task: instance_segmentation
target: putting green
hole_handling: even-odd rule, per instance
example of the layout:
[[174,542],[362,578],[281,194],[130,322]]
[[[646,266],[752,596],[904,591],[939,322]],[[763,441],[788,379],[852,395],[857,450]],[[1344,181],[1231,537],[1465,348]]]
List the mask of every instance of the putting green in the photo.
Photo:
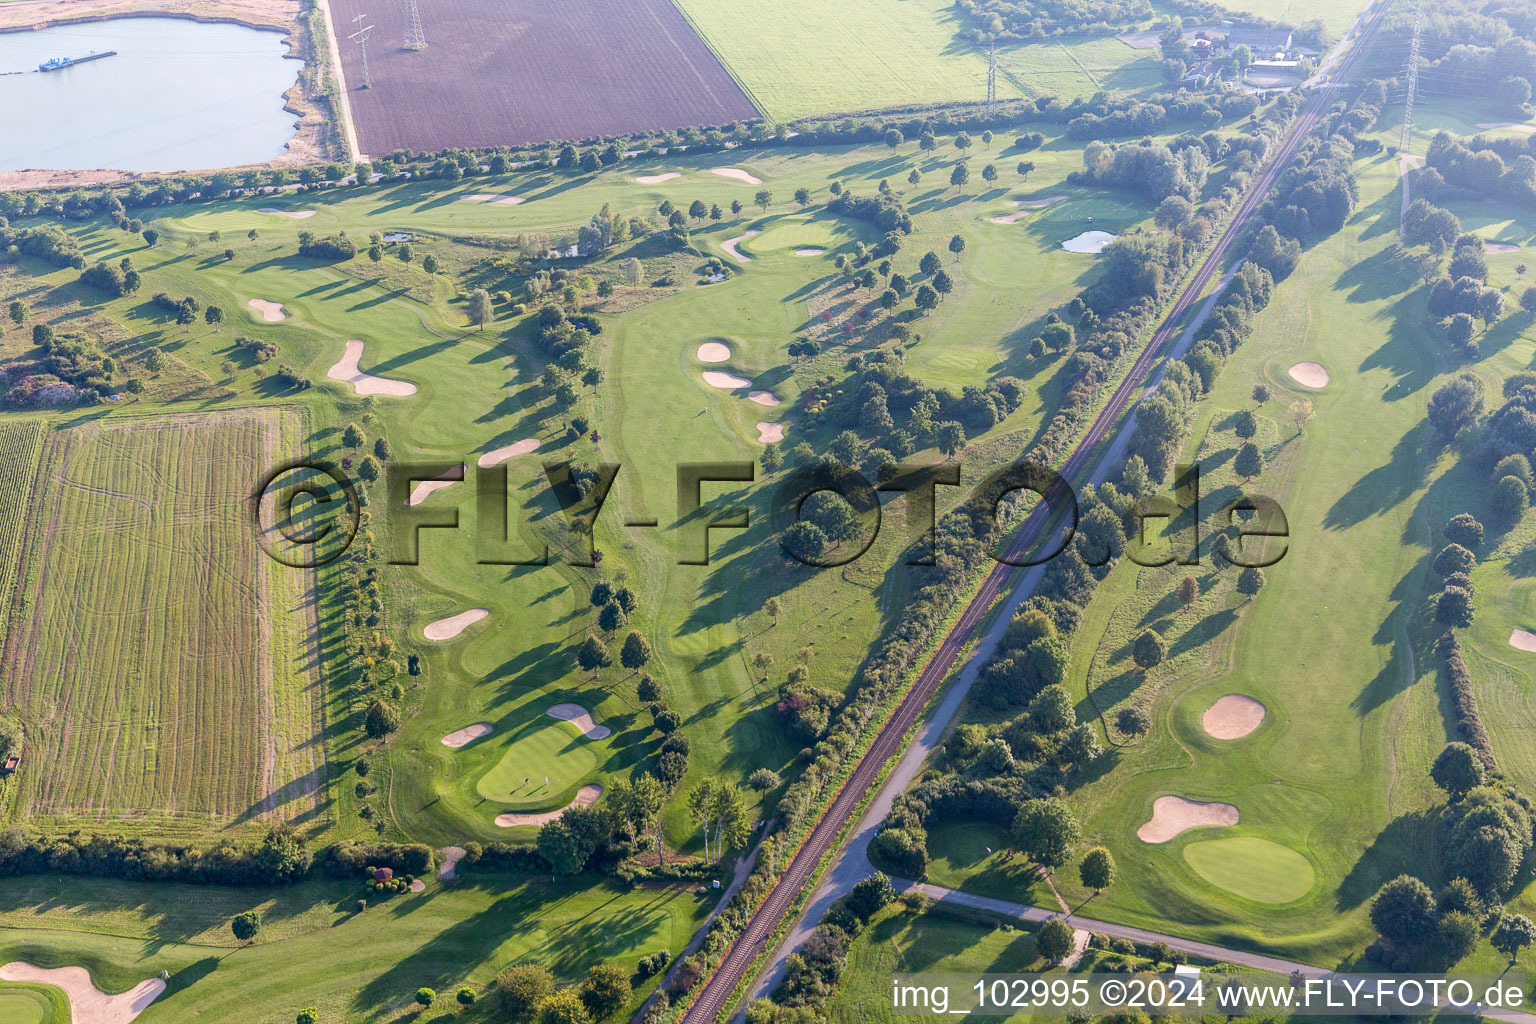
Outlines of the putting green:
[[751,252],[764,253],[779,250],[792,250],[804,248],[821,248],[829,251],[853,241],[867,238],[868,234],[853,222],[836,217],[791,215],[778,218],[760,234],[743,243],[742,247]]
[[530,722],[519,730],[497,764],[478,780],[477,790],[483,797],[517,808],[543,809],[564,804],[580,785],[589,780],[598,762],[592,748],[595,741],[584,739],[573,724],[540,714],[540,718]]
[[1287,903],[1303,897],[1312,888],[1315,876],[1311,863],[1298,852],[1274,842],[1254,837],[1228,837],[1192,843],[1184,849],[1184,859],[1202,879],[1220,888],[1256,902],[1271,904]]
[[41,985],[14,983],[0,983],[0,1019],[9,1024],[69,1024],[68,1002],[61,990],[47,988]]

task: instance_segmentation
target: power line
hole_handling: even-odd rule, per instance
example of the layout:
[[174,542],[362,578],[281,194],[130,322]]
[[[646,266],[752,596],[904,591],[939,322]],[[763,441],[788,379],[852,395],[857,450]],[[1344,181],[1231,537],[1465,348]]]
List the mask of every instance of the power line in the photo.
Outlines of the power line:
[[359,14],[354,20],[359,29],[348,37],[358,43],[361,58],[362,76],[361,88],[366,89],[371,87],[368,65],[367,52],[367,41],[373,26],[363,24],[366,14]]
[[1411,145],[1413,108],[1418,82],[1419,60],[1424,19],[1423,8],[1417,8],[1407,67],[1407,88],[1405,98],[1405,109],[1398,150],[1399,154],[1409,154]]
[[419,12],[417,0],[405,0],[405,11],[406,27],[402,50],[417,51],[424,50],[427,46],[424,35]]
[[986,117],[989,119],[993,118],[996,99],[997,60],[995,50],[995,37],[989,44],[989,59],[987,77]]

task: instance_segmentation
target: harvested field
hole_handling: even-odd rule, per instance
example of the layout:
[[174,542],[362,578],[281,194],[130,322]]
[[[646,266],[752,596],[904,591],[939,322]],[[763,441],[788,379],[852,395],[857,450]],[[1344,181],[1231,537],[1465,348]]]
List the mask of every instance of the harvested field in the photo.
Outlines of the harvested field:
[[496,826],[507,828],[525,825],[541,825],[561,817],[565,809],[573,807],[579,808],[589,806],[601,796],[604,788],[593,783],[582,787],[574,798],[566,807],[552,811],[536,813],[502,813],[494,819]]
[[1154,801],[1152,818],[1139,827],[1137,835],[1142,841],[1151,844],[1165,843],[1185,831],[1200,827],[1237,825],[1240,819],[1238,809],[1230,804],[1218,802],[1199,802],[1176,796],[1161,796]]
[[0,692],[27,724],[30,770],[20,775],[17,810],[31,819],[218,822],[275,813],[286,818],[314,812],[317,781],[325,771],[318,735],[320,707],[306,658],[273,642],[312,643],[310,573],[280,567],[263,555],[247,519],[250,488],[290,445],[297,419],[256,408],[240,413],[125,419],[46,432],[27,522],[19,587],[9,601],[11,613]]
[[[365,153],[382,154],[398,148],[425,150],[576,139],[756,118],[757,110],[670,0],[589,0],[561,5],[519,0],[492,6],[477,0],[438,0],[422,15],[429,49],[419,52],[403,51],[404,13],[401,5],[381,5],[361,0],[332,0],[333,22],[339,29],[365,13],[375,27],[369,57],[371,88],[349,93],[360,145]],[[360,57],[355,47],[342,47],[342,64],[349,84],[361,81]]]

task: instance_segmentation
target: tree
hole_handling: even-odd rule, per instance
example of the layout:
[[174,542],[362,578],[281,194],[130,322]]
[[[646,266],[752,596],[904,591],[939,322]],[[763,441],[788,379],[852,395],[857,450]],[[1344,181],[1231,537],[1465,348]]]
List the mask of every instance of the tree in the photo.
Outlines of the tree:
[[254,939],[260,930],[262,921],[259,911],[249,910],[236,915],[231,922],[231,929],[235,937],[242,943],[248,943]]
[[381,463],[374,455],[366,455],[358,462],[358,474],[366,483],[373,483],[381,476]]
[[627,1006],[632,994],[629,971],[614,964],[595,964],[590,967],[580,989],[580,998],[594,1020],[603,1020]]
[[1115,877],[1116,867],[1112,854],[1105,847],[1099,846],[1088,851],[1079,866],[1080,878],[1083,886],[1094,889],[1096,895],[1112,884]]
[[592,1018],[575,987],[558,990],[544,999],[538,1006],[538,1024],[591,1024]]
[[955,261],[958,262],[961,255],[966,249],[966,242],[962,235],[957,234],[951,237],[948,247],[950,252],[955,255]]
[[1435,946],[1443,964],[1449,966],[1460,962],[1474,950],[1480,937],[1481,930],[1477,920],[1471,915],[1461,911],[1452,910],[1441,914],[1437,928]]
[[473,1005],[477,1000],[477,993],[473,988],[467,987],[462,987],[456,994],[455,998],[459,1005],[466,1008]]
[[297,1024],[318,1024],[319,1020],[319,1011],[317,1007],[313,1006],[309,1006],[301,1009],[295,1019]]
[[1257,421],[1253,412],[1248,410],[1241,410],[1234,418],[1233,432],[1240,438],[1247,440],[1253,438],[1257,431]]
[[1252,393],[1252,398],[1257,404],[1262,405],[1272,397],[1272,392],[1265,384],[1259,384],[1254,387]]
[[1298,436],[1302,433],[1306,425],[1313,416],[1314,410],[1310,400],[1300,399],[1291,403],[1288,410],[1290,417],[1296,426]]
[[1247,479],[1251,479],[1260,475],[1263,469],[1263,462],[1262,455],[1257,445],[1250,441],[1244,443],[1238,451],[1234,461],[1234,471]]
[[434,275],[438,272],[439,266],[438,262],[435,256],[431,254],[428,254],[423,257],[421,265],[424,272],[430,275]]
[[934,426],[935,441],[938,448],[947,458],[952,457],[964,448],[966,439],[963,427],[956,421],[943,421]]
[[1435,558],[1433,564],[1435,571],[1444,578],[1456,573],[1470,574],[1476,564],[1476,558],[1472,552],[1458,544],[1452,543],[1442,548]]
[[394,706],[376,698],[369,706],[365,714],[365,730],[370,737],[379,738],[396,730],[400,723],[399,712]]
[[612,633],[623,627],[627,621],[627,616],[623,609],[616,603],[610,602],[600,609],[598,621],[600,628],[606,633]]
[[816,524],[808,521],[798,521],[787,527],[782,535],[781,544],[792,556],[805,563],[815,563],[822,557],[829,543],[827,536]]
[[349,448],[358,449],[365,443],[365,436],[359,425],[351,421],[343,430],[342,441],[343,445]]
[[1461,586],[1447,585],[1435,600],[1435,621],[1443,625],[1455,628],[1467,628],[1472,624],[1475,612],[1471,591]]
[[142,231],[141,234],[147,245],[153,247],[157,245],[159,233],[156,229],[149,228]]
[[983,180],[990,183],[996,181],[998,177],[998,173],[994,165],[988,164],[983,167],[981,174]]
[[1150,628],[1143,631],[1134,642],[1132,652],[1133,660],[1137,666],[1145,670],[1155,667],[1165,660],[1167,653],[1167,644],[1158,632]]
[[1191,605],[1199,598],[1200,590],[1198,581],[1192,576],[1186,576],[1180,582],[1176,590],[1176,594],[1180,604],[1187,607]]
[[224,320],[224,313],[221,307],[214,305],[210,305],[205,308],[205,321],[210,325],[218,325]]
[[23,301],[19,300],[13,300],[9,305],[8,311],[10,319],[17,328],[24,327],[29,316],[29,309]]
[[1524,915],[1504,913],[1501,917],[1491,936],[1491,942],[1494,948],[1509,955],[1511,964],[1516,963],[1520,950],[1536,942],[1536,926]]
[[927,284],[919,286],[914,301],[917,308],[926,312],[935,308],[938,302],[938,293],[936,289]]
[[645,666],[653,656],[650,646],[644,637],[638,631],[631,631],[626,638],[622,647],[620,657],[621,664],[626,668],[633,670],[637,670]]
[[375,440],[373,448],[373,455],[381,462],[389,460],[392,455],[392,449],[385,437],[381,436]]
[[884,873],[877,871],[855,884],[846,899],[846,905],[861,920],[867,922],[880,910],[895,900],[896,894],[888,878]]
[[514,1021],[529,1021],[534,1017],[540,1004],[554,992],[554,980],[550,971],[541,964],[519,964],[501,972],[496,979],[496,987],[503,1007]]
[[942,270],[933,275],[932,282],[932,287],[941,297],[950,293],[953,288],[953,283],[951,278],[946,272]]
[[1398,876],[1385,884],[1374,899],[1370,909],[1371,920],[1378,933],[1396,945],[1417,946],[1432,934],[1435,922],[1435,907],[1433,895],[1427,885],[1417,878],[1405,874]]
[[779,597],[774,596],[768,598],[764,603],[763,608],[764,612],[769,615],[775,626],[782,611],[782,603]]
[[415,1002],[424,1008],[429,1007],[435,1003],[437,995],[434,989],[427,987],[421,987],[416,992],[414,998]]
[[1491,511],[1498,521],[1506,525],[1513,525],[1521,518],[1527,505],[1529,493],[1525,484],[1519,477],[1508,475],[1499,480],[1494,489],[1490,503]]
[[1430,773],[1433,781],[1453,799],[1460,800],[1470,790],[1484,783],[1485,773],[1483,762],[1474,749],[1465,743],[1454,742],[1447,745],[1435,759]]
[[610,665],[612,661],[611,655],[606,645],[596,636],[588,635],[577,649],[577,661],[582,669],[589,672]]
[[907,180],[909,184],[914,186],[920,183],[922,178],[921,172],[914,167],[909,173]]
[[1465,349],[1472,338],[1475,326],[1472,316],[1467,313],[1456,313],[1451,318],[1446,328],[1447,338],[1456,349]]
[[1122,708],[1116,715],[1116,726],[1119,731],[1127,735],[1144,735],[1149,731],[1151,722],[1148,714],[1142,707],[1133,705]]
[[748,783],[752,788],[761,792],[774,789],[783,783],[779,773],[767,768],[759,768],[754,771],[749,778]]
[[468,316],[471,323],[477,325],[482,331],[485,324],[493,319],[494,313],[490,294],[486,289],[480,288],[473,291],[470,296],[469,303]]
[[883,140],[888,147],[894,149],[898,147],[903,143],[904,139],[903,133],[897,128],[892,127],[886,130],[883,135]]
[[802,187],[796,190],[794,194],[794,198],[797,204],[803,208],[809,205],[811,201],[811,193],[808,188]]
[[920,272],[924,275],[931,276],[940,271],[942,264],[940,257],[934,252],[930,250],[921,257],[919,264]]
[[1059,867],[1068,861],[1071,846],[1080,839],[1080,828],[1073,811],[1058,797],[1026,800],[1015,817],[1012,827],[1012,834],[1019,847],[1038,864],[1048,869]]
[[967,165],[962,161],[956,163],[952,170],[950,178],[950,184],[960,190],[969,182],[969,173]]
[[1044,922],[1037,934],[1037,952],[1051,964],[1058,964],[1072,952],[1074,938],[1073,929],[1061,919],[1054,917]]
[[1245,567],[1239,575],[1237,586],[1238,592],[1250,597],[1256,595],[1263,587],[1265,583],[1265,577],[1262,569],[1257,567]]
[[1035,165],[1033,161],[1019,161],[1016,166],[1016,172],[1021,179],[1027,179],[1027,176],[1035,169]]
[[771,190],[758,190],[754,197],[754,202],[764,213],[771,204],[773,198]]
[[702,200],[695,199],[691,204],[689,208],[688,215],[691,219],[698,220],[704,219],[708,213],[708,208]]
[[1477,548],[1482,543],[1484,531],[1483,525],[1469,513],[1459,513],[1448,520],[1444,528],[1443,533],[1448,542],[1457,544],[1469,550]]

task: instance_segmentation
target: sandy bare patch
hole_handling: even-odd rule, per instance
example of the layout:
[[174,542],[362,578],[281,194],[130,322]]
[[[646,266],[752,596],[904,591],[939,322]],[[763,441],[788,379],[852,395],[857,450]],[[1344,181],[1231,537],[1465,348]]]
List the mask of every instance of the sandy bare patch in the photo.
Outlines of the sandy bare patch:
[[1067,199],[1069,197],[1063,193],[1043,198],[1025,200],[1016,200],[1015,202],[1019,207],[1029,209],[1038,209],[1046,207],[1053,203]]
[[769,391],[750,391],[747,397],[753,402],[762,406],[773,407],[780,404],[780,400]]
[[525,199],[519,196],[503,194],[469,194],[461,197],[461,201],[507,205],[517,205],[523,203]]
[[494,731],[494,727],[489,723],[481,723],[474,724],[454,731],[444,736],[441,741],[444,746],[454,749],[462,748],[476,739],[489,735]]
[[443,880],[453,880],[456,876],[456,865],[467,853],[465,848],[457,846],[448,846],[440,849],[441,859],[438,872],[439,878]]
[[801,248],[794,250],[794,256],[811,257],[823,255],[827,251],[823,248],[809,247],[807,248]]
[[576,725],[586,738],[594,740],[606,739],[612,732],[608,727],[595,724],[588,711],[580,705],[569,703],[562,703],[550,707],[546,713],[550,716]]
[[1240,738],[1254,731],[1266,717],[1266,708],[1262,703],[1248,696],[1237,694],[1228,694],[1218,700],[1205,711],[1202,717],[1202,726],[1211,737],[1227,740]]
[[714,387],[727,390],[734,390],[750,386],[751,381],[722,371],[703,371],[702,376],[706,383]]
[[1299,383],[1309,388],[1320,389],[1328,385],[1330,377],[1326,369],[1320,363],[1305,361],[1293,365],[1288,372],[1291,377]]
[[412,383],[375,376],[361,372],[358,366],[364,351],[364,342],[355,339],[347,341],[343,357],[327,371],[327,378],[352,384],[356,393],[361,396],[380,395],[395,397],[407,397],[416,393],[417,387]]
[[560,818],[565,809],[575,807],[579,808],[589,806],[601,796],[604,787],[594,784],[589,784],[582,787],[572,801],[566,807],[552,811],[537,813],[502,813],[493,820],[497,826],[507,828],[525,825],[541,825]]
[[495,449],[482,454],[477,460],[477,465],[481,468],[490,468],[514,456],[530,453],[539,447],[540,441],[535,438],[518,440],[512,444]]
[[1010,214],[989,218],[989,222],[1000,224],[1013,224],[1027,216],[1030,211],[1025,210],[1021,210]]
[[420,893],[425,891],[426,885],[424,881],[418,878],[411,883],[410,890],[414,893]]
[[760,443],[775,443],[783,440],[785,433],[785,428],[781,423],[757,422],[755,427],[758,431],[758,439]]
[[739,262],[749,262],[754,258],[750,255],[740,252],[737,248],[738,244],[751,238],[761,233],[759,229],[751,229],[740,235],[721,243],[721,248],[733,258]]
[[[423,634],[427,640],[442,641],[454,638],[470,625],[487,617],[489,613],[485,608],[474,608],[443,619],[437,620],[424,627]],[[429,481],[436,483],[440,481]]]
[[666,172],[661,174],[637,176],[633,179],[639,183],[649,185],[661,184],[667,181],[681,177],[681,172]]
[[310,210],[304,210],[290,211],[267,207],[265,208],[259,208],[258,212],[283,216],[293,219],[306,219],[315,215],[316,211]]
[[1508,641],[1510,645],[1522,651],[1536,653],[1536,634],[1520,629],[1514,629]]
[[417,482],[405,503],[408,507],[418,505],[436,491],[463,481],[455,480],[425,480]]
[[1521,251],[1519,244],[1500,242],[1484,242],[1485,251],[1491,253],[1509,253]]
[[1475,126],[1481,129],[1488,129],[1511,128],[1530,133],[1536,133],[1536,127],[1525,123],[1505,122],[1478,122]]
[[731,350],[727,345],[717,342],[707,342],[700,345],[696,354],[699,361],[707,363],[720,363],[728,361],[731,356]]
[[724,168],[712,168],[711,173],[753,185],[758,185],[763,183],[761,179],[740,168],[728,167]]
[[1152,818],[1138,829],[1137,834],[1141,840],[1150,844],[1160,844],[1168,841],[1184,831],[1199,827],[1236,825],[1240,819],[1238,809],[1231,804],[1216,802],[1198,802],[1175,796],[1161,796],[1154,803]]
[[281,303],[260,299],[251,299],[248,303],[249,307],[259,312],[265,322],[278,322],[287,318]]
[[71,1008],[71,1017],[75,1024],[128,1024],[140,1015],[166,988],[166,982],[158,978],[146,979],[127,992],[117,995],[109,995],[95,986],[87,969],[78,966],[49,969],[41,968],[18,960],[0,967],[0,980],[40,983],[56,986],[66,992]]

